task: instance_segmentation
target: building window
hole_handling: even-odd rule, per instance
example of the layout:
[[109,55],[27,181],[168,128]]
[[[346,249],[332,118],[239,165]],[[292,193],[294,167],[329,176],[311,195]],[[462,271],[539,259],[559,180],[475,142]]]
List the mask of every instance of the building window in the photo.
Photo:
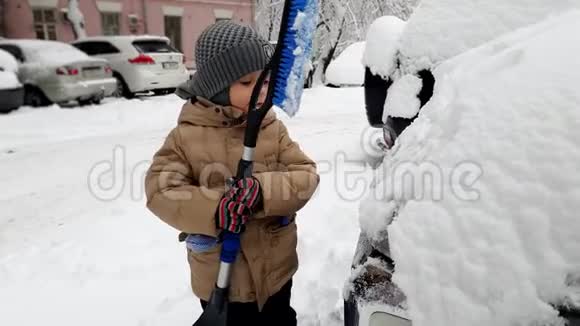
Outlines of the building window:
[[182,30],[182,18],[179,16],[164,16],[165,34],[170,40],[172,46],[182,52],[181,34]]
[[102,31],[103,35],[108,36],[120,35],[120,14],[116,12],[101,12],[101,17]]
[[214,15],[216,22],[233,20],[232,19],[233,17],[233,11],[224,9],[214,9]]
[[52,40],[56,40],[56,13],[54,9],[40,8],[34,8],[33,11],[33,15],[35,31],[37,39]]

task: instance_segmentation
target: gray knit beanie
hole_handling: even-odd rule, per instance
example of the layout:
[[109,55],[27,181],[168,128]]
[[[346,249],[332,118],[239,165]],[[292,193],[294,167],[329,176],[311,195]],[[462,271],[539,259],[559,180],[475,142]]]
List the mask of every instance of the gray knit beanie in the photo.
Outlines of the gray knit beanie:
[[[210,26],[203,31],[196,43],[195,58],[197,70],[192,79],[181,85],[176,89],[176,94],[184,99],[189,99],[195,96],[200,96],[212,100],[217,94],[220,102],[229,101],[228,92],[230,84],[247,74],[263,69],[269,61],[273,53],[274,48],[271,44],[257,34],[252,28],[229,21],[221,21]],[[215,103],[225,105],[229,103]]]

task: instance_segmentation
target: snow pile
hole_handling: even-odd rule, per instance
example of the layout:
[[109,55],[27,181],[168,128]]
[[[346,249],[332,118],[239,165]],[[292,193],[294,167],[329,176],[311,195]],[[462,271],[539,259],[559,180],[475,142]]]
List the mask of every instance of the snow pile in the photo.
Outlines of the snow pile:
[[[184,101],[174,95],[129,99],[105,99],[103,105],[61,110],[56,106],[42,109],[22,108],[0,118],[0,185],[0,301],[2,307],[0,325],[26,326],[31,325],[95,326],[108,325],[143,326],[192,325],[202,311],[198,300],[191,292],[185,245],[177,241],[177,232],[152,215],[145,207],[143,178],[153,155],[175,124]],[[305,90],[301,110],[291,119],[282,113],[277,116],[285,121],[293,139],[318,163],[321,180],[316,196],[300,212],[298,218],[298,248],[300,267],[294,279],[292,300],[301,326],[341,326],[343,281],[348,277],[359,229],[357,223],[358,198],[351,196],[353,183],[360,184],[361,176],[370,177],[371,169],[366,169],[353,156],[359,157],[361,130],[368,125],[363,113],[364,99],[362,88],[338,89],[320,87]],[[103,178],[101,188],[88,182],[94,170]]]
[[363,58],[364,65],[370,68],[371,72],[376,75],[380,75],[385,78],[390,75],[396,67],[396,56],[399,46],[400,39],[406,23],[397,17],[391,16],[384,16],[375,20],[371,25],[367,33],[366,43],[366,47]]
[[362,63],[362,59],[365,46],[365,42],[357,42],[349,46],[335,59],[331,62],[326,72],[326,83],[337,86],[361,86],[364,82],[364,71],[365,69]]
[[580,8],[580,1],[576,0],[488,0],[484,1],[470,0],[423,0],[413,13],[408,22],[401,41],[401,57],[403,68],[415,71],[431,66],[516,29],[538,22],[551,15],[559,13],[571,8]]
[[0,89],[11,89],[18,88],[22,86],[19,81],[15,73],[11,72],[8,72],[0,71]]
[[401,78],[396,80],[389,89],[385,103],[385,107],[383,121],[386,121],[387,116],[393,117],[412,118],[416,116],[420,108],[420,102],[418,95],[422,87],[422,80],[414,75],[406,75]]
[[[55,143],[108,136],[115,137],[115,135],[131,132],[136,133],[143,133],[158,125],[164,126],[174,124],[183,104],[183,100],[172,94],[168,96],[129,100],[121,99],[106,98],[101,105],[93,105],[82,107],[76,107],[70,110],[61,108],[56,104],[41,110],[25,107],[0,118],[0,151],[18,148],[25,148],[39,146],[48,146]],[[21,126],[25,121],[25,127]]]
[[15,43],[22,46],[27,60],[36,63],[51,65],[61,65],[68,64],[80,61],[106,61],[102,59],[92,58],[86,54],[71,45],[65,43],[52,41],[28,40],[19,40]]
[[[483,325],[559,325],[557,313],[550,304],[580,306],[580,218],[580,172],[577,167],[580,160],[580,94],[577,89],[580,81],[580,11],[575,10],[503,37],[445,63],[434,71],[437,81],[434,97],[423,109],[415,123],[404,132],[379,171],[374,192],[365,199],[361,212],[363,220],[375,219],[374,226],[387,224],[395,214],[394,222],[388,228],[391,248],[397,265],[394,279],[406,293],[413,325]],[[508,3],[488,0],[504,11]],[[530,8],[521,10],[529,14],[538,1],[527,1]],[[551,1],[548,5],[561,7],[564,1]],[[371,236],[377,234],[376,230],[367,230]],[[509,10],[511,16],[519,11]]]
[[4,50],[0,49],[0,69],[1,67],[4,71],[17,73],[18,71],[18,63],[14,57],[9,53]]
[[0,89],[12,89],[16,88],[21,87],[21,85],[16,74],[18,70],[18,63],[12,55],[5,51],[0,49]]

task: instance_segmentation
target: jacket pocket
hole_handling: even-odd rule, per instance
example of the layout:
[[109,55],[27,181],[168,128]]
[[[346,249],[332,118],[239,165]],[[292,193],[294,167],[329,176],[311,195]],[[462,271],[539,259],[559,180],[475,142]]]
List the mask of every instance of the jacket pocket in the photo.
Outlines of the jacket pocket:
[[281,226],[274,229],[269,232],[270,242],[270,255],[269,263],[271,271],[270,276],[272,281],[275,282],[285,281],[291,278],[298,266],[298,262],[296,249],[297,245],[297,228],[296,223],[292,222],[285,226]]
[[208,250],[201,252],[196,252],[188,248],[187,249],[187,253],[188,261],[193,271],[195,269],[203,269],[209,267],[207,266],[219,265],[221,245],[216,245]]
[[187,248],[187,256],[190,267],[191,274],[192,286],[199,289],[206,287],[207,284],[213,284],[215,281],[219,267],[220,253],[221,246],[216,246],[205,252],[197,253]]
[[267,217],[270,221],[267,222],[265,227],[268,234],[276,234],[286,230],[286,228],[291,227],[294,223],[294,227],[296,230],[295,219],[295,215],[291,216],[275,216]]

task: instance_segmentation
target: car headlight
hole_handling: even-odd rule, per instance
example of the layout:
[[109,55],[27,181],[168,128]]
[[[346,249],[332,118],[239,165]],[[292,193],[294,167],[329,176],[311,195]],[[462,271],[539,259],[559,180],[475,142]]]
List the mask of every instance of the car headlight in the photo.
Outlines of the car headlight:
[[412,322],[404,318],[391,314],[383,312],[375,312],[370,315],[369,321],[369,326],[412,326]]

